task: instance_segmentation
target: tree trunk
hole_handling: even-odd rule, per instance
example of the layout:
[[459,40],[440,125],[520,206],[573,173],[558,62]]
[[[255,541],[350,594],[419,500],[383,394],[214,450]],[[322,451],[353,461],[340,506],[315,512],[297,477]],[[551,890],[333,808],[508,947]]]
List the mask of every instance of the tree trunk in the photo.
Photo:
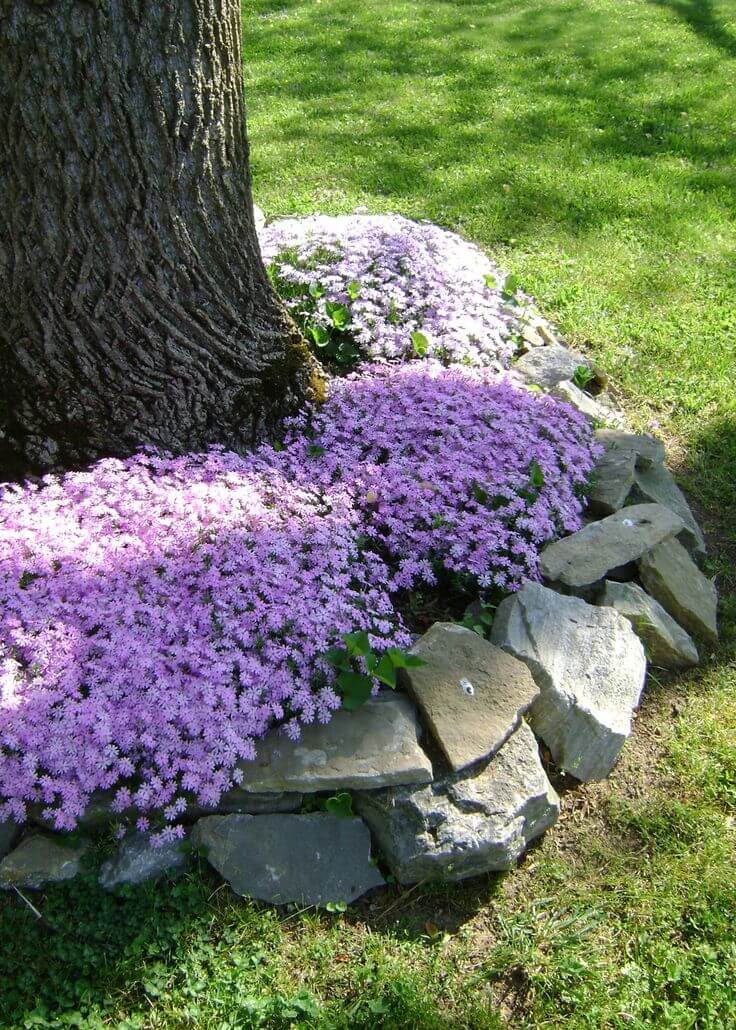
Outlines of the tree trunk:
[[271,288],[260,257],[254,225],[242,89],[240,0],[0,0],[0,461],[14,473],[82,464],[101,455],[129,453],[144,443],[180,452],[220,442],[243,448],[309,392],[315,381],[309,353]]

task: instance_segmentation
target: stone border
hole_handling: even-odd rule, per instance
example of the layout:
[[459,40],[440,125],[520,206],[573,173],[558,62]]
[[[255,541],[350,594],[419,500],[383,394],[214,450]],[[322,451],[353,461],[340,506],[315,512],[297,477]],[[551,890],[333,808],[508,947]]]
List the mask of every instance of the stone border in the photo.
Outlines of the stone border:
[[[583,355],[567,348],[533,306],[525,309],[522,350],[509,374],[517,384],[567,400],[594,423],[603,454],[597,463],[584,528],[546,546],[540,559],[544,583],[529,583],[500,603],[489,639],[458,624],[436,623],[413,647],[426,665],[404,671],[397,693],[383,692],[354,713],[339,711],[328,725],[307,726],[297,743],[274,733],[260,743],[256,760],[243,766],[244,780],[211,810],[193,807],[186,816],[194,825],[186,840],[154,849],[144,835],[129,836],[99,870],[99,883],[108,889],[186,870],[193,852],[201,853],[238,894],[275,904],[328,905],[347,903],[385,882],[371,854],[372,842],[385,868],[402,884],[441,879],[451,881],[512,867],[527,847],[557,821],[561,804],[541,763],[538,740],[544,743],[557,766],[583,782],[608,776],[629,736],[649,665],[672,672],[698,664],[696,638],[707,646],[717,642],[717,589],[699,568],[706,551],[703,535],[681,490],[666,467],[664,445],[654,437],[632,433],[607,392],[608,378]],[[73,878],[83,867],[87,845],[70,845],[61,834],[50,834],[36,811],[34,828],[24,834],[13,822],[0,825],[0,888],[36,889]],[[91,835],[110,825],[111,795],[98,794],[79,823],[81,831]]]

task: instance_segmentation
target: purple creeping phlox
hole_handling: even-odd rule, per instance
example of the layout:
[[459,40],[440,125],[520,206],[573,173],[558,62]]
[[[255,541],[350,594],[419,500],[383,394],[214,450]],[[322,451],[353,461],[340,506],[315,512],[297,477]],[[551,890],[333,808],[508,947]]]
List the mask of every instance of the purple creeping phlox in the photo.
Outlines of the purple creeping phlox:
[[570,406],[519,389],[489,371],[424,362],[366,367],[333,383],[325,406],[290,421],[281,448],[265,444],[247,457],[220,450],[176,458],[148,452],[123,460],[102,460],[86,471],[0,488],[0,819],[26,820],[29,805],[39,806],[58,830],[73,829],[94,791],[114,789],[116,811],[160,843],[182,835],[179,819],[190,800],[210,806],[239,779],[258,739],[275,724],[297,739],[301,724],[328,720],[341,701],[335,688],[335,669],[322,657],[346,632],[365,630],[375,651],[409,646],[409,636],[393,603],[394,591],[433,582],[439,567],[470,577],[479,587],[509,590],[538,575],[538,549],[558,533],[579,528],[583,489],[597,452],[588,425]]
[[515,349],[514,337],[520,327],[509,298],[502,295],[504,276],[476,246],[433,224],[415,222],[396,215],[352,215],[337,217],[319,216],[275,221],[261,229],[260,240],[264,260],[274,269],[279,283],[286,286],[284,300],[298,318],[302,312],[303,298],[311,284],[321,291],[310,306],[310,323],[328,329],[332,326],[329,305],[344,305],[350,318],[346,328],[363,357],[388,360],[405,359],[415,356],[412,334],[421,332],[426,355],[450,363],[506,368]]

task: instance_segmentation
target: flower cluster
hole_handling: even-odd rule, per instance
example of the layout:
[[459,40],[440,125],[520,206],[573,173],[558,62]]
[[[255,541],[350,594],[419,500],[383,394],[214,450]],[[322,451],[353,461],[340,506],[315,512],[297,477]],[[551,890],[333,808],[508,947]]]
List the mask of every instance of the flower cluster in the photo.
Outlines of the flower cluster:
[[503,292],[504,276],[478,248],[454,234],[429,223],[417,223],[396,215],[354,215],[338,217],[319,216],[280,220],[263,227],[260,234],[261,249],[285,301],[305,331],[320,346],[325,346],[335,329],[358,345],[355,352],[348,350],[348,356],[390,360],[429,356],[445,362],[499,368],[507,366],[515,348],[514,337],[520,328],[510,297]]
[[0,487],[0,818],[25,819],[29,804],[41,805],[59,829],[73,828],[94,790],[115,788],[118,810],[136,812],[139,829],[164,819],[170,837],[189,798],[211,805],[238,779],[238,763],[253,756],[254,742],[276,723],[296,738],[301,723],[328,719],[341,702],[326,653],[345,633],[364,630],[375,652],[410,642],[394,603],[397,589],[433,581],[439,566],[471,577],[482,587],[512,588],[537,573],[538,548],[558,532],[579,527],[579,494],[593,463],[594,448],[589,427],[572,408],[519,389],[488,371],[414,361],[402,366],[381,364],[333,382],[327,404],[290,422],[281,446],[265,445],[246,457],[219,450],[177,459],[148,452],[35,484]]
[[42,803],[58,829],[72,829],[94,790],[118,786],[117,808],[162,813],[173,823],[192,794],[200,804],[213,804],[232,783],[237,761],[254,757],[253,742],[276,722],[297,737],[299,722],[325,721],[341,701],[330,684],[335,672],[321,657],[342,633],[363,628],[377,647],[407,644],[384,583],[386,571],[358,558],[359,519],[349,489],[339,483],[328,493],[287,481],[257,455],[249,458],[219,451],[175,459],[145,453],[126,461],[108,460],[40,487],[6,488],[0,501],[0,687],[0,818],[24,819],[28,802]]

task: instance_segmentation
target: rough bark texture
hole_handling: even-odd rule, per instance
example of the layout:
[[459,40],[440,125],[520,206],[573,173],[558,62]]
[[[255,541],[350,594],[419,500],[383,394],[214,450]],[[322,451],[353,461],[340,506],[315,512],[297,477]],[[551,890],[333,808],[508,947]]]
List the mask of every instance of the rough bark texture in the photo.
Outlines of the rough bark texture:
[[178,451],[201,448],[214,441],[242,448],[309,390],[313,374],[307,350],[272,291],[260,258],[253,220],[241,71],[241,12],[236,0],[0,0],[0,462],[14,473],[85,462],[101,455],[127,453],[144,443]]

